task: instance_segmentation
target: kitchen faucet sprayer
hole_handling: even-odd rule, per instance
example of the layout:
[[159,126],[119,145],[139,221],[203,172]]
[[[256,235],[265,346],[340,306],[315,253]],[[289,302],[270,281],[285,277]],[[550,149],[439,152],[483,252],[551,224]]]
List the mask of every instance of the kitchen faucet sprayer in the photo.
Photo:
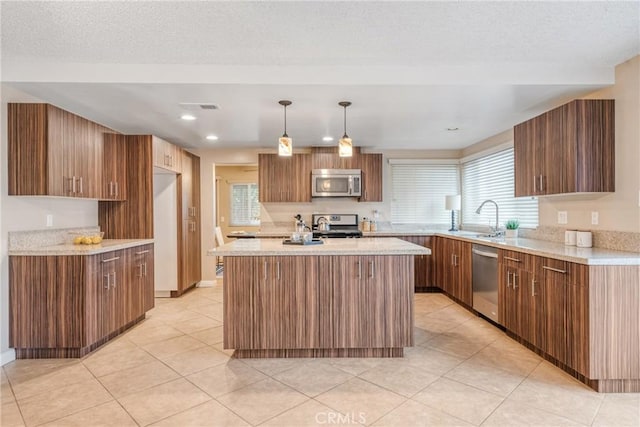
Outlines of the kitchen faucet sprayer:
[[493,203],[495,206],[496,212],[495,223],[495,227],[493,230],[495,235],[499,235],[500,234],[499,229],[499,209],[498,204],[494,201],[489,199],[484,201],[483,201],[480,206],[476,209],[476,214],[480,214],[483,207],[486,203]]

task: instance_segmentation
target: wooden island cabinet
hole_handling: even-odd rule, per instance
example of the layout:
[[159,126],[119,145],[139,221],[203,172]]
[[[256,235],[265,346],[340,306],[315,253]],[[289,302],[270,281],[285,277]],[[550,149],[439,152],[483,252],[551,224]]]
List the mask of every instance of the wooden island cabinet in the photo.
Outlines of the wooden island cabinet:
[[430,254],[429,249],[396,239],[388,238],[370,239],[329,239],[322,245],[290,247],[275,239],[241,239],[211,251],[209,255],[222,254],[225,262],[224,289],[224,348],[235,349],[234,357],[402,357],[404,347],[413,346],[413,329],[414,255]]

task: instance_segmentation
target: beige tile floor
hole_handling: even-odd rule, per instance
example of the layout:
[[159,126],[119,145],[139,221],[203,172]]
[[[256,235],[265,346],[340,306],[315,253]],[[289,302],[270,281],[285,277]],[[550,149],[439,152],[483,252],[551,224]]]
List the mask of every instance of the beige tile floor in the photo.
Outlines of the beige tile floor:
[[217,285],[212,288],[199,288],[178,299],[159,299],[145,321],[89,356],[79,360],[19,360],[6,365],[1,370],[1,426],[125,426],[146,425],[169,426],[288,426],[327,425],[423,426],[458,425],[518,426],[523,425],[549,426],[580,425],[607,426],[640,426],[640,394],[597,394],[508,338],[499,330],[461,308],[441,294],[419,294],[415,296],[416,318],[416,347],[408,348],[403,359],[231,359],[229,351],[222,349],[222,287]]

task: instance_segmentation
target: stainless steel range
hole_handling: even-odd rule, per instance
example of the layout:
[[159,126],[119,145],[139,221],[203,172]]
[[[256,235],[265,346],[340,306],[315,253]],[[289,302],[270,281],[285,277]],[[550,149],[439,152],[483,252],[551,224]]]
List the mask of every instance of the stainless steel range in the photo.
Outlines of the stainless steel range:
[[[327,238],[358,238],[362,237],[362,233],[358,228],[358,214],[312,214],[312,229],[314,238],[322,237]],[[319,224],[327,221],[329,224],[329,230],[320,230]]]

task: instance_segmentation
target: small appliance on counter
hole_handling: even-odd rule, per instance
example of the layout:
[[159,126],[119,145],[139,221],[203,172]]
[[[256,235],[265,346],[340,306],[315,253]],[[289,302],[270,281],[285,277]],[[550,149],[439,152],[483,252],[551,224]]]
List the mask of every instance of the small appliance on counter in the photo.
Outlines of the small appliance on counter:
[[[358,214],[312,214],[312,229],[314,238],[358,238],[362,237],[362,233],[358,227]],[[329,224],[328,226],[322,224]]]

